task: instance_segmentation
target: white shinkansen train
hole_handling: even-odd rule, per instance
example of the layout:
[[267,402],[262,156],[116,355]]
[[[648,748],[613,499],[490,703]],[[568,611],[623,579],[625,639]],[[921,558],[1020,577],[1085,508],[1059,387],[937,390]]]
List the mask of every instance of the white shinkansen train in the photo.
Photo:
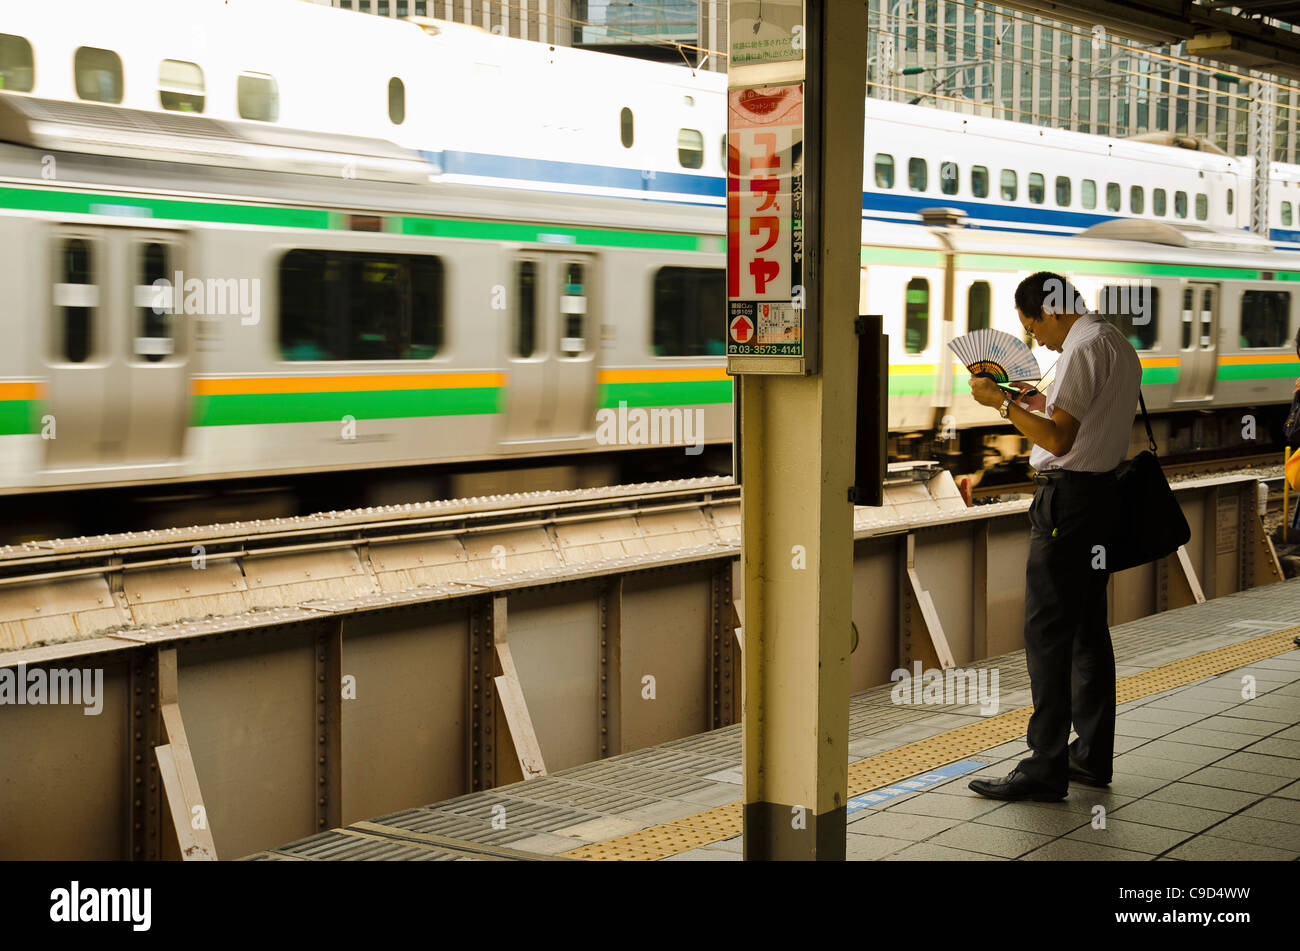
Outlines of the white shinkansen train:
[[[725,75],[518,40],[439,20],[399,21],[289,0],[63,0],[57,4],[6,4],[0,16],[0,80],[5,90],[54,100],[99,102],[153,112],[171,111],[390,141],[426,156],[440,181],[720,206],[724,202]],[[1217,229],[1247,228],[1252,163],[1208,147],[1198,150],[1070,132],[867,99],[863,218],[918,223],[920,209],[940,204],[961,207],[975,227],[1068,235],[1113,217],[1195,223]],[[1277,247],[1300,250],[1300,167],[1271,165],[1270,237]]]
[[[424,466],[568,466],[579,482],[655,443],[600,433],[601,413],[652,413],[725,466],[732,427],[732,391],[721,354],[725,297],[721,79],[686,70],[504,39],[439,23],[434,30],[292,1],[138,2],[134,17],[77,0],[62,5],[57,23],[41,8],[6,6],[0,25],[0,280],[7,300],[0,327],[0,496],[85,488],[269,479],[365,471],[376,502],[442,490],[399,481]],[[868,121],[899,126],[868,149],[862,237],[861,307],[888,316],[890,441],[897,452],[962,454],[965,469],[1024,450],[993,411],[973,405],[943,341],[981,325],[1019,333],[1011,295],[1021,277],[1044,268],[1069,275],[1094,308],[1117,288],[1137,288],[1147,321],[1112,313],[1142,357],[1144,393],[1167,449],[1239,444],[1244,413],[1257,419],[1260,440],[1291,397],[1300,306],[1300,257],[1241,232],[1242,163],[1207,152],[1089,137],[868,102]],[[917,208],[956,205],[980,228],[923,225]],[[1004,171],[1015,173],[1015,196],[1000,200]],[[1165,191],[1165,217],[1153,217],[1156,188]],[[160,313],[156,281],[173,284]],[[1103,211],[1116,188],[1122,209]],[[1128,204],[1142,188],[1142,214]]]

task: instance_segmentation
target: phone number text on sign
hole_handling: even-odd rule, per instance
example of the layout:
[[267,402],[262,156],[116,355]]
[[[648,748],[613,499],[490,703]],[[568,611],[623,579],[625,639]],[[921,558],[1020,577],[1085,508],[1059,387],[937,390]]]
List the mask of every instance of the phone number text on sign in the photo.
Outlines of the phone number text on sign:
[[800,85],[734,90],[729,93],[728,244],[728,355],[803,355],[802,232],[802,89]]

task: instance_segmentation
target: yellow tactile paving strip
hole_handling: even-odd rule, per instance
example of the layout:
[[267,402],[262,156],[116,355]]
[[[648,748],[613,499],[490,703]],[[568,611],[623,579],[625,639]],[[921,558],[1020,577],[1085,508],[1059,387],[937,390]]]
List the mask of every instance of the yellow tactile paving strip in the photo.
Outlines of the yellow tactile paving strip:
[[[981,752],[1024,735],[1033,707],[1025,706],[851,763],[848,770],[848,795],[852,797]],[[738,801],[603,841],[592,843],[561,853],[565,857],[592,860],[658,860],[694,848],[743,834],[742,804]],[[1177,660],[1117,681],[1117,702],[1121,704],[1176,687],[1182,686],[1295,649],[1293,639],[1300,631],[1298,626]]]

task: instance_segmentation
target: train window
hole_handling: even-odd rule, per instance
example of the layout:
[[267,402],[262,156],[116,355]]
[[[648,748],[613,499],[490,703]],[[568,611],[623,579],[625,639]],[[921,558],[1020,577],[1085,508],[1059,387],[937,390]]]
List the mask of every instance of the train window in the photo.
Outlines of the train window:
[[690,169],[700,169],[703,164],[703,135],[697,130],[683,128],[678,131],[678,161],[682,167]]
[[888,189],[893,187],[895,174],[893,156],[885,153],[877,153],[875,157],[874,169],[876,187]]
[[926,349],[928,342],[929,292],[928,279],[914,278],[907,284],[905,295],[904,347],[906,353],[921,353]]
[[991,291],[989,281],[975,281],[971,285],[968,292],[968,332],[980,329],[986,329],[990,327],[991,319]]
[[1121,211],[1122,201],[1122,188],[1118,183],[1112,182],[1108,182],[1106,188],[1106,207],[1108,211],[1117,212]]
[[1062,208],[1067,208],[1070,204],[1070,180],[1069,175],[1057,175],[1057,203]]
[[121,58],[111,50],[79,46],[74,57],[74,71],[77,96],[83,100],[110,103],[120,103],[123,96],[123,79]]
[[720,137],[721,159],[722,167],[725,172],[729,169],[729,162],[727,142],[727,137],[725,133]]
[[1157,216],[1165,216],[1167,211],[1166,206],[1167,199],[1166,194],[1166,190],[1161,188],[1155,188],[1153,191],[1153,214]]
[[1133,214],[1143,214],[1144,208],[1144,187],[1135,185],[1130,187],[1130,212]]
[[1183,191],[1176,191],[1174,198],[1174,213],[1177,218],[1186,218],[1188,212],[1187,197],[1187,193]]
[[1226,190],[1226,212],[1229,214],[1233,214],[1234,210],[1234,190],[1230,188]]
[[70,363],[83,363],[89,358],[93,345],[93,316],[98,303],[98,289],[95,284],[91,244],[84,239],[72,238],[63,241],[60,250],[59,283],[54,285],[53,304],[61,311],[59,325],[61,336],[58,348],[61,358]]
[[278,85],[274,77],[266,74],[250,73],[241,73],[237,80],[237,93],[238,113],[242,119],[271,122],[278,121],[279,108]]
[[171,275],[168,264],[169,250],[166,245],[156,242],[141,245],[139,280],[135,293],[135,300],[138,316],[137,335],[133,340],[132,353],[148,362],[158,362],[174,353],[175,343],[169,313],[172,295],[178,292],[170,286]]
[[1204,221],[1208,219],[1208,196],[1204,193],[1197,193],[1195,197],[1195,220]]
[[372,360],[429,359],[442,349],[444,333],[443,266],[439,257],[424,255],[294,249],[283,255],[279,270],[279,341],[283,360]]
[[971,187],[972,195],[977,198],[987,198],[989,190],[989,173],[987,167],[981,166],[973,166],[971,169]]
[[1081,203],[1083,208],[1090,210],[1096,208],[1097,196],[1096,183],[1094,180],[1084,179],[1081,183]]
[[685,356],[722,355],[725,351],[722,335],[722,322],[718,317],[726,308],[726,291],[725,270],[718,268],[663,267],[656,272],[653,284],[652,352],[657,356]]
[[1203,349],[1213,349],[1215,344],[1212,337],[1215,289],[1207,288],[1202,291],[1202,305],[1201,312],[1202,326],[1200,343]]
[[1292,211],[1292,203],[1283,201],[1281,204],[1281,214],[1280,218],[1282,226],[1291,226],[1293,218]]
[[[585,328],[587,312],[587,291],[584,275],[584,264],[571,260],[564,265],[564,283],[559,302],[559,311],[561,319],[561,338],[559,342],[559,348],[563,356],[572,357],[579,357],[585,349]],[[723,312],[720,304],[718,313]]]
[[924,159],[914,157],[909,159],[908,168],[908,179],[909,189],[913,191],[925,191],[928,186],[928,167]]
[[1116,327],[1124,334],[1135,349],[1149,350],[1154,348],[1157,338],[1159,303],[1159,289],[1147,284],[1107,285],[1102,287],[1097,298],[1096,313]]
[[942,193],[946,195],[954,195],[958,192],[959,180],[959,168],[955,162],[946,161],[940,163],[939,169],[940,187]]
[[[634,116],[632,110],[628,107],[623,107],[620,112],[620,137],[621,143],[624,148],[631,148],[634,143]],[[725,154],[725,136],[724,138],[724,156]]]
[[1184,290],[1181,320],[1182,324],[1181,333],[1181,348],[1185,350],[1192,347],[1192,333],[1194,318],[1193,310],[1194,306],[1194,291],[1189,288]]
[[388,114],[391,122],[396,125],[403,124],[405,116],[405,90],[403,81],[397,77],[391,77],[388,84]]
[[1031,203],[1040,204],[1044,202],[1045,198],[1045,177],[1040,173],[1030,173],[1028,177],[1027,191],[1028,197]]
[[1000,176],[1000,190],[1001,200],[1006,201],[1016,201],[1018,192],[1018,178],[1017,174],[1014,170],[1002,169]]
[[1240,347],[1247,348],[1280,347],[1288,342],[1290,302],[1291,293],[1287,291],[1245,290],[1241,295]]
[[531,260],[521,260],[516,263],[516,309],[513,348],[515,356],[522,358],[532,357],[536,347],[536,311],[538,287],[538,262]]
[[32,48],[28,40],[19,36],[0,33],[0,88],[6,91],[31,92],[34,82],[34,64]]
[[205,104],[205,88],[203,71],[196,63],[166,59],[160,64],[159,79],[159,95],[162,108],[171,111],[203,113]]

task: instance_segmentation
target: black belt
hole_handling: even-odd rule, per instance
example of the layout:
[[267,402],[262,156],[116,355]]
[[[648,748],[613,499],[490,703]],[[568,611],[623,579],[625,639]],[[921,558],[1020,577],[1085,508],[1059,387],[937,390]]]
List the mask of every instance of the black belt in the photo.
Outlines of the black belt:
[[1033,477],[1033,481],[1040,485],[1046,485],[1055,480],[1062,480],[1086,482],[1092,482],[1115,477],[1114,470],[1099,472],[1061,469],[1057,468],[1036,472]]

